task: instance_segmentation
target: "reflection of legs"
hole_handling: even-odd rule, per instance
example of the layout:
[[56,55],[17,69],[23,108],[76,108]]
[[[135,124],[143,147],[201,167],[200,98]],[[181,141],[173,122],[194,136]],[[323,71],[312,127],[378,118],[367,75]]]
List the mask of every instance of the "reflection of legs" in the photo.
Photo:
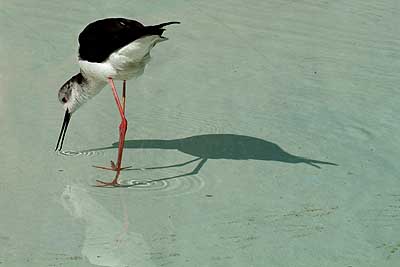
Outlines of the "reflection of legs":
[[116,89],[112,78],[109,78],[109,82],[118,108],[121,118],[121,123],[119,127],[119,138],[118,155],[116,167],[114,163],[115,162],[111,162],[111,168],[117,172],[115,178],[110,182],[105,182],[98,180],[96,181],[102,185],[98,186],[119,186],[118,180],[119,174],[120,176],[122,157],[125,139],[125,136],[127,128],[127,121],[125,117],[124,111],[125,107],[125,82],[124,80],[123,95],[123,107],[121,104],[119,99],[118,94]]

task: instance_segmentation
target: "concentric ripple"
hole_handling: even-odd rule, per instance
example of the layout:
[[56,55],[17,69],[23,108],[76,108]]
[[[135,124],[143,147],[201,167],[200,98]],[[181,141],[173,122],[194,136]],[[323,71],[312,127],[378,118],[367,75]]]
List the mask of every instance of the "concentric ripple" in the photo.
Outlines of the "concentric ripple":
[[153,179],[155,180],[125,180],[120,182],[124,185],[129,186],[134,190],[149,192],[150,191],[158,193],[154,196],[162,197],[175,196],[189,194],[194,193],[200,191],[204,187],[205,183],[201,177],[195,176],[184,176],[184,177]]
[[85,156],[89,157],[100,156],[104,155],[104,152],[100,150],[98,151],[68,151],[60,150],[62,151],[57,151],[57,154],[61,156],[77,157],[78,156]]

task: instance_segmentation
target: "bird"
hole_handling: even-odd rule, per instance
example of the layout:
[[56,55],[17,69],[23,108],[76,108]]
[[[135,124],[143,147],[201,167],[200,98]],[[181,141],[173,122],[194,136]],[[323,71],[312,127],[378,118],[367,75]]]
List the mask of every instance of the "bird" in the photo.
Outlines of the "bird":
[[[125,116],[126,98],[126,82],[143,74],[145,68],[150,59],[150,50],[158,43],[169,39],[163,36],[164,27],[173,24],[181,23],[177,21],[171,21],[155,25],[146,26],[136,20],[124,18],[106,18],[92,22],[85,27],[78,37],[79,46],[78,53],[78,63],[80,68],[80,72],[72,77],[61,86],[58,93],[58,98],[65,111],[64,118],[55,150],[61,151],[63,146],[65,136],[72,114],[78,110],[83,104],[96,95],[108,84],[110,85],[121,119],[119,127],[119,140],[117,162],[111,161],[111,167],[93,166],[98,168],[115,171],[116,175],[111,182],[105,182],[98,179],[96,186],[110,186],[114,187],[121,186],[118,180],[120,171],[130,167],[121,167],[126,132],[128,123]],[[115,85],[114,80],[123,80],[122,97],[122,103],[119,97]]]

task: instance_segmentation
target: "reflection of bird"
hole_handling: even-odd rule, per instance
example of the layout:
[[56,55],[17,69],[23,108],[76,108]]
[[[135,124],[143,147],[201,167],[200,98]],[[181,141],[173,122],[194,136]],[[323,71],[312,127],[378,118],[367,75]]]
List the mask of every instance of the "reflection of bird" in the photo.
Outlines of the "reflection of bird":
[[[180,139],[166,140],[126,140],[125,145],[126,148],[141,149],[173,149],[195,157],[195,159],[182,163],[159,167],[152,167],[146,169],[160,169],[165,168],[178,167],[186,165],[196,161],[200,161],[193,171],[186,174],[168,178],[173,178],[197,174],[208,159],[254,160],[276,161],[288,163],[304,163],[315,167],[320,168],[317,164],[334,165],[336,166],[337,164],[325,161],[315,160],[290,154],[274,143],[258,138],[248,136],[229,134],[204,134]],[[90,151],[118,148],[118,143],[114,143],[111,147],[98,148]]]
[[[106,185],[117,186],[121,167],[122,155],[127,124],[125,116],[126,80],[137,77],[143,73],[146,64],[150,57],[150,50],[159,42],[166,40],[162,35],[164,31],[163,27],[172,24],[176,24],[180,22],[168,22],[152,26],[145,26],[134,20],[119,18],[107,18],[90,23],[79,35],[79,59],[80,73],[74,76],[63,85],[59,91],[58,98],[63,105],[65,110],[64,120],[58,140],[56,150],[61,150],[66,132],[72,113],[74,112],[89,99],[101,91],[108,82],[110,85],[122,120],[119,129],[120,133],[119,137],[117,165],[111,162],[111,168],[101,167],[102,168],[116,171],[116,175],[112,182],[106,182],[98,181],[101,185],[106,186]],[[120,102],[117,91],[114,85],[114,79],[119,80],[123,80],[122,103]]]

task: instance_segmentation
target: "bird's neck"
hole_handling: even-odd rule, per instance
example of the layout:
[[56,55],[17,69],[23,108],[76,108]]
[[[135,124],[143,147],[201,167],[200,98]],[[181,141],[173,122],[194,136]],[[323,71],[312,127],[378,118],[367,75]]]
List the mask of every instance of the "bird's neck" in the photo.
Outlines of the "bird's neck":
[[98,94],[105,86],[107,83],[106,81],[97,79],[94,77],[87,75],[83,72],[81,72],[82,78],[82,82],[78,83],[76,88],[79,98],[84,102]]
[[89,97],[92,97],[98,93],[107,83],[105,80],[102,80],[92,76],[86,74],[85,72],[81,71],[82,79],[82,83],[80,84],[82,88],[85,92],[87,94],[91,96]]
[[71,100],[67,103],[67,107],[72,113],[76,110],[90,99],[99,93],[101,90],[107,83],[106,81],[98,80],[92,77],[88,76],[81,72],[73,77],[67,84],[71,89],[72,87],[71,94]]

